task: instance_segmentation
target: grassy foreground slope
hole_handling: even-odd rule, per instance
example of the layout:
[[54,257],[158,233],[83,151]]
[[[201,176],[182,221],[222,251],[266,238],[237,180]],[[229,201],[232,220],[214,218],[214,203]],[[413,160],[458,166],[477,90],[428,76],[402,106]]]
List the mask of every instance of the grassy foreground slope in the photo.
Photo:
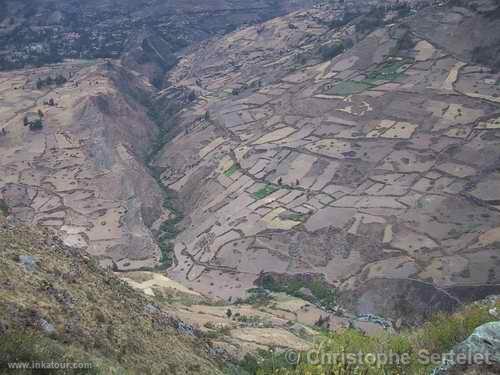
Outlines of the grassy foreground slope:
[[[356,330],[348,329],[341,333],[328,333],[319,339],[314,349],[306,353],[287,353],[278,355],[272,361],[268,360],[255,372],[259,375],[275,374],[284,375],[320,375],[324,374],[337,375],[394,375],[405,374],[418,375],[431,374],[441,364],[441,360],[447,357],[454,348],[469,337],[475,329],[485,324],[499,319],[489,312],[500,310],[500,301],[497,297],[466,306],[459,311],[451,315],[440,313],[422,326],[418,328],[397,333],[385,333],[371,336],[367,336]],[[477,373],[490,374],[487,366]],[[449,374],[468,373],[464,368]],[[291,364],[290,359],[296,360],[296,364]],[[348,357],[352,353],[357,357]],[[498,373],[493,369],[491,373]],[[357,358],[363,358],[360,362]]]
[[0,373],[32,373],[31,370],[9,370],[9,362],[53,362],[61,363],[76,362],[91,363],[91,369],[68,372],[54,370],[35,373],[150,374],[216,374],[220,371],[210,358],[208,345],[200,339],[194,330],[148,302],[145,297],[108,272],[99,268],[94,260],[64,246],[48,232],[43,230],[8,225],[0,216]]
[[[151,303],[143,294],[132,289],[111,273],[99,268],[93,259],[61,244],[59,239],[46,230],[9,225],[0,215],[0,374],[61,373],[82,374],[218,374],[223,372],[207,342],[190,326],[183,323]],[[402,364],[374,365],[367,363],[357,367],[342,360],[332,363],[311,363],[304,352],[289,358],[289,351],[243,361],[239,370],[243,374],[312,374],[366,374],[428,374],[438,364],[419,361],[422,352],[440,354],[446,353],[469,336],[480,325],[497,319],[490,312],[500,310],[500,300],[493,299],[469,305],[453,315],[440,314],[418,329],[367,336],[354,329],[320,335],[314,349],[313,361],[320,356],[338,353],[409,353],[409,362]],[[10,363],[90,363],[90,368],[70,371],[58,370],[37,371],[8,369]],[[291,359],[299,359],[296,364],[291,363]]]

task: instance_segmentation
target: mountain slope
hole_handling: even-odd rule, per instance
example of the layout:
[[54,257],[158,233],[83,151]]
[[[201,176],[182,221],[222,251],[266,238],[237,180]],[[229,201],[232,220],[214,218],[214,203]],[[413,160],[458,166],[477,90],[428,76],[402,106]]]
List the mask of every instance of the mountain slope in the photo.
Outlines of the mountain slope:
[[169,68],[175,61],[174,53],[195,41],[201,40],[217,33],[226,32],[246,23],[260,22],[313,3],[309,0],[294,1],[284,0],[261,0],[249,2],[238,0],[208,0],[200,2],[190,1],[151,1],[139,0],[117,1],[112,0],[100,1],[80,1],[68,0],[56,2],[46,0],[26,1],[1,1],[0,16],[0,69],[9,69],[22,67],[26,65],[60,62],[62,58],[75,58],[118,57],[124,52],[130,49],[129,44],[136,41],[145,48],[162,45],[156,52],[149,50],[139,56],[143,59],[138,64],[154,63],[163,69]]
[[[471,51],[484,45],[498,45],[498,32],[481,39],[484,25],[499,27],[482,6],[499,7],[495,2],[481,1],[475,7],[437,6],[381,27],[364,37],[366,18],[337,29],[329,21],[329,9],[305,10],[212,40],[187,54],[167,77],[172,87],[162,93],[168,101],[179,91],[191,90],[198,95],[190,110],[178,114],[179,131],[154,162],[166,186],[178,192],[185,206],[183,229],[175,243],[176,265],[169,270],[169,276],[199,291],[230,300],[243,296],[261,280],[262,272],[277,280],[294,275],[323,275],[345,305],[360,314],[374,313],[411,323],[420,321],[437,310],[451,311],[464,302],[499,291],[497,248],[500,217],[498,210],[498,132],[500,77],[494,70],[471,61]],[[318,47],[336,44],[347,50],[336,57],[321,53]],[[445,35],[470,34],[466,47]]]
[[[129,374],[176,374],[189,373],[212,374],[220,373],[209,354],[209,345],[197,337],[196,331],[150,303],[143,294],[133,290],[109,272],[102,270],[94,260],[76,250],[65,246],[47,230],[10,225],[0,218],[0,330],[2,338],[0,346],[0,372],[6,371],[8,362],[54,361],[67,362],[91,362],[96,373],[106,374],[125,368]],[[43,345],[44,349],[37,349],[37,345]]]
[[[1,73],[0,100],[3,109],[0,115],[4,131],[0,137],[0,164],[0,196],[10,208],[11,215],[23,223],[43,225],[59,231],[65,243],[99,258],[102,265],[126,270],[145,267],[154,268],[160,258],[160,252],[154,237],[154,230],[168,213],[162,209],[163,193],[149,171],[145,162],[158,135],[158,128],[148,115],[148,99],[153,93],[152,87],[144,78],[125,69],[118,64],[100,60],[94,62],[72,61],[31,70],[21,70]],[[41,119],[42,129],[32,130],[23,124],[24,119],[33,118]],[[52,81],[58,76],[67,81],[58,85]]]
[[[65,57],[121,56],[121,60],[68,60],[59,64],[0,73],[0,215],[9,215],[0,221],[0,363],[61,357],[71,361],[90,361],[104,373],[125,369],[133,373],[220,373],[219,354],[227,362],[244,361],[253,370],[258,364],[246,356],[264,352],[274,372],[274,350],[308,350],[324,329],[335,331],[335,339],[359,346],[365,343],[386,349],[380,337],[412,349],[431,348],[440,353],[468,335],[474,327],[497,316],[497,302],[472,309],[471,315],[449,315],[467,302],[500,292],[500,204],[500,76],[498,72],[499,4],[494,0],[452,1],[419,11],[374,9],[341,21],[335,4],[293,13],[192,45],[177,62],[177,53],[188,44],[280,13],[285,2],[261,0],[252,8],[240,1],[164,2],[131,0],[126,2],[36,2],[31,9],[20,2],[2,2],[15,17],[3,19],[0,32],[8,40],[6,52],[37,34],[26,55],[11,54],[23,65],[47,51],[45,43],[61,33]],[[430,339],[423,344],[403,329],[425,321],[437,312],[445,312],[430,329]],[[71,31],[81,27],[97,37],[80,46]],[[82,25],[69,22],[74,14],[82,15]]]

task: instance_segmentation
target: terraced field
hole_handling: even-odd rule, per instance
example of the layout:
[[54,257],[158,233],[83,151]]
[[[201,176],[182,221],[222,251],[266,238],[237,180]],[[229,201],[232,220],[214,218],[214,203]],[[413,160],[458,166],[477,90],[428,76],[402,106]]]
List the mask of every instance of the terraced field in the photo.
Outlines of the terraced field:
[[[0,73],[0,209],[7,210],[12,220],[47,226],[60,233],[66,243],[98,257],[102,265],[121,271],[168,268],[168,277],[199,294],[231,303],[246,298],[265,276],[276,279],[320,277],[341,306],[355,314],[374,314],[418,322],[436,310],[452,310],[462,302],[498,292],[500,262],[497,254],[500,241],[500,176],[499,171],[500,73],[475,61],[472,51],[498,44],[499,22],[489,12],[497,5],[489,0],[478,0],[475,8],[435,6],[403,19],[395,18],[366,35],[353,24],[337,26],[335,12],[325,6],[301,11],[200,43],[188,48],[166,77],[163,91],[155,90],[144,75],[117,61],[67,61],[59,65]],[[345,50],[333,58],[322,53],[341,44]],[[64,76],[67,81],[57,84],[46,78]],[[306,285],[299,295],[313,299]]]
[[[136,86],[133,90],[148,92],[149,86],[139,79],[124,73],[121,68],[108,62],[91,62],[71,61],[66,63],[37,69],[0,73],[0,117],[3,129],[0,135],[0,198],[8,205],[11,216],[24,223],[41,225],[59,231],[66,244],[87,251],[100,259],[102,265],[125,270],[157,266],[159,251],[151,231],[144,223],[153,224],[161,215],[156,202],[163,200],[161,191],[144,166],[143,160],[157,131],[141,107],[117,87],[116,78]],[[58,75],[68,77],[69,81],[58,86],[37,87],[38,80]],[[23,125],[23,118],[39,117],[44,125],[42,129],[34,131]],[[134,141],[139,138],[144,141],[141,145]]]
[[[189,112],[180,116],[179,123],[186,131],[167,144],[155,164],[164,170],[164,184],[180,193],[188,208],[183,231],[177,238],[175,252],[178,263],[167,271],[172,278],[204,294],[229,300],[244,296],[262,272],[277,274],[323,274],[347,305],[359,313],[379,313],[400,318],[403,304],[407,306],[407,319],[428,314],[431,301],[443,301],[437,308],[451,308],[472,294],[496,292],[499,281],[498,237],[500,176],[497,171],[500,140],[496,123],[500,116],[498,73],[459,57],[458,46],[434,41],[432,34],[419,31],[438,18],[431,12],[380,29],[332,60],[321,61],[311,52],[304,65],[296,65],[296,56],[329,41],[356,37],[352,28],[329,29],[320,9],[296,13],[208,42],[186,55],[168,77],[176,89],[191,89],[199,95]],[[481,17],[468,9],[455,7],[450,12],[457,16],[445,26],[450,34],[460,29],[460,22],[479,22]],[[411,40],[402,47],[402,37]],[[441,12],[439,7],[427,11]]]

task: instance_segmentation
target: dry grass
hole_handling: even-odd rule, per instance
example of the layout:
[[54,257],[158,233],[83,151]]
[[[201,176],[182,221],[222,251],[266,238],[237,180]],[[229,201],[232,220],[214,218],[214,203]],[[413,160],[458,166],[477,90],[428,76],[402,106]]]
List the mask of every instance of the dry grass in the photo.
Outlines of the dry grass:
[[[208,359],[207,344],[199,338],[179,334],[176,329],[178,322],[168,314],[153,307],[143,294],[134,290],[111,273],[100,269],[93,259],[81,255],[74,250],[65,247],[47,231],[22,227],[7,227],[0,217],[0,313],[1,319],[0,330],[3,335],[22,335],[26,338],[33,337],[37,340],[51,339],[54,347],[62,347],[62,353],[77,353],[76,358],[90,358],[101,367],[113,367],[127,369],[133,374],[186,373],[214,374],[219,372],[216,365]],[[33,267],[31,271],[20,261],[24,255],[33,257]],[[10,352],[16,353],[15,347],[23,348],[24,340],[18,340],[19,346],[11,342]],[[46,360],[57,360],[50,352],[43,355]],[[39,358],[38,354],[33,350],[33,358]],[[44,322],[50,324],[50,329]]]

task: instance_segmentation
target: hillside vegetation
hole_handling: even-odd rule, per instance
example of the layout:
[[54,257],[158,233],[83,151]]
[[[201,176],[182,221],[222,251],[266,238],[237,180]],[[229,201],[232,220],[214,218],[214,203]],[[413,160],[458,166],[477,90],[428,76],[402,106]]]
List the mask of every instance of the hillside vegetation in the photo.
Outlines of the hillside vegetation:
[[[217,360],[207,341],[193,327],[183,323],[149,302],[144,295],[132,289],[112,274],[99,268],[93,259],[61,244],[59,239],[46,230],[10,225],[0,216],[0,336],[0,373],[36,373],[31,370],[10,370],[9,364],[38,362],[85,363],[89,368],[69,372],[81,374],[182,374],[213,374],[222,373],[216,364]],[[428,374],[436,364],[425,364],[418,361],[418,355],[423,350],[432,353],[446,353],[466,338],[479,326],[496,319],[489,313],[492,307],[500,308],[499,301],[487,301],[471,305],[452,315],[439,314],[420,328],[399,333],[385,333],[369,336],[351,328],[337,333],[323,333],[317,341],[313,351],[320,353],[409,353],[410,361],[406,364],[393,364],[380,367],[367,364],[357,367],[345,361],[320,365],[308,363],[306,353],[297,353],[297,364],[290,363],[289,351],[276,354],[262,352],[255,356],[247,355],[238,373],[277,374]],[[62,370],[47,370],[43,373],[69,373]]]
[[[13,370],[8,370],[9,363],[27,362],[90,363],[92,368],[77,373],[107,374],[114,373],[141,374],[216,374],[220,371],[209,357],[207,344],[199,338],[194,330],[148,302],[142,294],[133,290],[112,274],[99,268],[94,260],[62,245],[59,240],[47,231],[9,225],[0,217],[0,373],[12,374]],[[55,371],[44,373],[66,373]]]
[[[304,374],[313,375],[329,374],[334,375],[348,375],[361,374],[365,375],[430,374],[440,364],[438,360],[428,360],[433,355],[438,359],[445,357],[452,349],[470,336],[476,328],[486,323],[498,320],[488,312],[500,308],[500,300],[491,299],[466,306],[454,315],[438,314],[428,322],[419,328],[403,331],[397,334],[388,332],[372,336],[365,335],[358,330],[348,329],[341,333],[327,333],[319,339],[314,349],[308,353],[279,354],[267,359],[256,373],[260,375],[275,374],[300,375]],[[339,357],[336,361],[334,355],[346,354],[353,354],[362,353],[365,359],[361,364],[355,363],[347,357]],[[391,363],[384,363],[384,355],[390,356],[396,355],[401,359],[400,363],[396,360]],[[376,355],[381,354],[379,363],[372,363],[370,358],[371,354]],[[402,355],[408,355],[406,360]],[[295,365],[290,361],[295,360]]]

